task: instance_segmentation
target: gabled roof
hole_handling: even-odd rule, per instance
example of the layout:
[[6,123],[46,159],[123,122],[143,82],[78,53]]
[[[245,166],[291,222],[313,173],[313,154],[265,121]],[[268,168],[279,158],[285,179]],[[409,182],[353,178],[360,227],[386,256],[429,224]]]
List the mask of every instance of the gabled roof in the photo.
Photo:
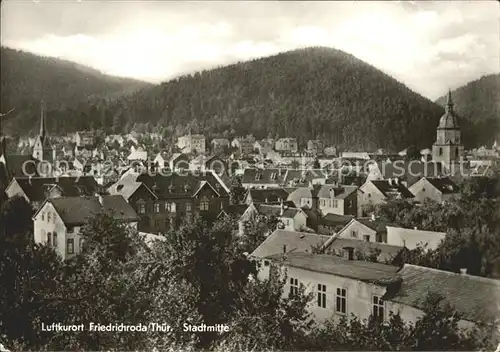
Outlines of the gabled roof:
[[445,194],[450,194],[457,193],[459,192],[459,188],[450,178],[446,177],[442,178],[425,178],[428,182],[442,193]]
[[267,257],[278,262],[282,261],[283,264],[289,266],[311,271],[333,275],[385,286],[398,281],[398,277],[397,272],[399,268],[394,266],[384,264],[365,261],[349,260],[334,255],[320,254],[298,253],[277,254]]
[[273,204],[275,205],[267,204],[256,204],[255,206],[259,213],[259,214],[266,215],[272,215],[277,217],[290,218],[290,219],[294,218],[297,214],[298,213],[302,211],[301,209],[293,207],[288,206],[284,206],[283,214],[281,216],[281,205],[279,204]]
[[120,195],[106,195],[101,197],[102,205],[99,197],[67,197],[49,198],[38,210],[34,217],[44,208],[46,203],[51,203],[56,211],[59,215],[66,226],[76,226],[85,224],[88,220],[100,213],[109,213],[117,220],[125,222],[132,222],[137,221],[138,217],[131,205]]
[[332,213],[328,214],[327,214],[318,220],[318,224],[329,226],[341,226],[343,227],[347,225],[353,218],[353,216],[347,215],[330,214]]
[[31,202],[39,202],[44,201],[47,197],[45,193],[55,185],[57,185],[62,191],[62,195],[66,197],[87,196],[93,196],[98,191],[99,186],[93,176],[66,176],[64,177],[55,178],[37,177],[16,177],[12,182],[16,181],[30,201]]
[[446,236],[446,232],[441,232],[429,231],[414,229],[409,229],[398,227],[391,226],[387,226],[387,235],[388,241],[394,241],[400,239],[400,243],[405,246],[409,249],[415,249],[416,247],[423,246],[427,249],[436,249],[444,239]]
[[161,174],[151,175],[144,173],[138,176],[136,180],[138,182],[142,182],[160,199],[186,198],[195,196],[200,188],[205,184],[209,184],[212,189],[221,197],[229,197],[229,193],[226,186],[211,172],[202,173],[198,174],[185,172],[180,174],[176,173],[169,173],[162,176]]
[[407,179],[410,177],[419,179],[422,177],[437,177],[443,175],[445,171],[441,162],[429,161],[426,162],[413,160],[409,161],[397,160],[393,162],[378,162],[376,163],[378,170],[383,178],[386,179],[394,178]]
[[242,177],[242,184],[254,183],[259,184],[282,184],[285,178],[287,170],[283,169],[262,169],[246,168]]
[[287,253],[296,252],[311,252],[313,247],[320,246],[326,242],[331,236],[317,235],[319,234],[283,230],[277,229],[272,234],[267,237],[265,241],[258,246],[251,255],[253,257],[262,258],[277,254],[283,254],[283,250],[286,249]]
[[344,186],[346,185],[340,186],[332,185],[326,184],[328,185],[322,185],[319,189],[317,195],[320,198],[330,198],[333,196],[334,199],[344,199],[346,198],[356,191],[359,188],[356,186]]
[[352,221],[356,221],[379,233],[382,233],[387,231],[387,223],[378,219],[373,220],[372,218],[357,218],[352,220]]
[[372,180],[371,182],[385,197],[390,199],[399,198],[405,199],[414,198],[414,195],[410,192],[408,188],[400,182],[392,182],[388,180]]
[[247,197],[250,196],[253,202],[256,203],[275,202],[277,202],[281,199],[285,200],[290,195],[284,189],[280,188],[272,188],[268,189],[250,189],[248,193]]
[[388,300],[410,306],[420,309],[424,309],[424,300],[427,294],[432,292],[443,296],[449,304],[463,316],[463,319],[473,322],[481,322],[486,323],[499,319],[499,314],[500,280],[491,279],[464,274],[461,274],[413,265],[405,264],[398,274],[402,279],[401,285],[398,290],[389,290],[383,299]]

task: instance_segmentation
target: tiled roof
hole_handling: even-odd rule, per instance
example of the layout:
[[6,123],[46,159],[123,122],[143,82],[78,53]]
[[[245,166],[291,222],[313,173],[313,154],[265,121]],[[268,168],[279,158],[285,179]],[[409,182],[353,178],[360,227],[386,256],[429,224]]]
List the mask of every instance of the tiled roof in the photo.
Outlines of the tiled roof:
[[359,188],[356,186],[344,186],[328,185],[324,185],[319,188],[318,195],[319,198],[330,198],[332,195],[332,191],[334,199],[344,199],[356,191]]
[[286,172],[288,170],[282,169],[260,169],[246,168],[244,172],[242,179],[242,184],[248,183],[267,184],[265,183],[272,184],[282,184],[285,178]]
[[149,175],[146,173],[139,175],[136,180],[138,182],[142,182],[160,199],[167,199],[193,197],[202,185],[209,185],[222,197],[229,197],[229,194],[222,183],[218,181],[217,177],[211,172],[196,174],[186,172],[181,174],[175,173],[168,173],[163,176],[159,174],[153,175]]
[[312,247],[320,246],[326,242],[330,237],[316,234],[277,229],[272,234],[267,237],[265,241],[258,246],[251,255],[253,257],[262,258],[277,254],[282,254],[284,249],[286,249],[287,253],[294,252],[311,252]]
[[463,274],[455,273],[407,264],[398,273],[402,280],[401,287],[394,292],[388,292],[384,299],[423,309],[424,300],[427,294],[432,292],[440,295],[462,315],[464,319],[473,322],[485,322],[499,318],[499,314],[500,280],[490,279]]
[[[102,197],[102,205],[100,202],[99,197],[64,197],[47,199],[53,206],[66,225],[82,225],[91,218],[100,213],[109,213],[117,220],[125,222],[130,222],[137,221],[138,218],[136,213],[132,207],[126,201],[121,195],[106,195]],[[43,208],[41,207],[39,211]]]
[[458,186],[450,179],[446,177],[444,178],[426,178],[426,180],[430,183],[437,189],[444,194],[448,194],[457,193],[459,190]]
[[287,218],[294,218],[299,211],[301,211],[300,209],[288,206],[286,206],[284,210],[283,215],[281,215],[281,205],[277,204],[276,205],[262,204],[261,204],[256,205],[256,206],[260,214],[268,215],[272,215]]
[[326,249],[326,253],[331,252],[338,253],[345,248],[349,247],[369,255],[370,250],[380,250],[380,254],[377,258],[377,261],[383,263],[389,262],[394,259],[405,248],[400,246],[395,246],[382,243],[365,241],[353,239],[343,238],[337,238],[328,245]]
[[[35,160],[31,155],[11,154],[6,154],[6,160],[8,169],[11,177],[21,177],[31,175],[36,176],[38,175],[37,170],[38,161]],[[25,175],[23,171],[23,165],[26,165],[26,173],[29,175]]]
[[392,181],[392,185],[389,180],[373,180],[372,183],[379,191],[383,193],[385,197],[391,199],[399,197],[404,198],[402,199],[414,198],[414,195],[410,192],[408,188],[400,182],[397,183]]
[[77,176],[75,177],[62,177],[56,178],[34,177],[17,177],[15,179],[25,194],[31,202],[40,202],[46,200],[46,191],[50,190],[55,184],[61,189],[63,197],[92,196],[98,191],[99,186],[93,176]]
[[270,189],[249,189],[249,195],[254,203],[277,202],[281,199],[286,200],[289,194],[284,189],[278,188]]
[[349,278],[365,282],[373,283],[381,285],[387,285],[398,281],[398,277],[397,272],[399,268],[394,266],[384,264],[365,261],[349,260],[334,255],[322,254],[298,253],[276,254],[267,258],[280,262],[283,259],[283,264],[302,269],[323,273]]
[[377,162],[378,169],[384,179],[395,178],[408,179],[409,177],[419,179],[422,177],[437,177],[444,174],[444,171],[441,163],[433,162],[414,161],[409,162],[398,160],[392,163],[386,162]]
[[343,227],[349,223],[353,218],[353,216],[347,215],[330,214],[326,214],[326,215],[319,219],[318,223],[322,225],[333,226],[341,226]]

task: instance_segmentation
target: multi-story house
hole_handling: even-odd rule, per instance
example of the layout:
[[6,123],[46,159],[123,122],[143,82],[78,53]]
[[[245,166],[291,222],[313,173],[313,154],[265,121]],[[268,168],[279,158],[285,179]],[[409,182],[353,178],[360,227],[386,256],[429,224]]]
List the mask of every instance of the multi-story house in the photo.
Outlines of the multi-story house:
[[[286,269],[287,283],[283,294],[287,296],[297,293],[300,287],[304,287],[307,293],[312,293],[315,299],[307,306],[314,320],[320,324],[327,319],[335,320],[353,315],[362,320],[371,316],[384,321],[389,320],[391,312],[399,314],[405,322],[414,323],[424,314],[426,300],[425,295],[435,294],[446,298],[447,302],[460,314],[459,328],[471,329],[477,325],[488,326],[498,334],[497,298],[500,294],[500,284],[497,280],[467,275],[465,268],[460,274],[407,264],[401,267],[366,261],[354,260],[353,251],[346,251],[346,258],[333,255],[286,251],[285,255],[281,253],[264,258],[274,264]],[[260,277],[266,277],[269,269],[259,272]]]
[[239,220],[240,233],[244,233],[244,228],[248,222],[254,222],[259,217],[264,217],[269,218],[274,217],[278,222],[278,227],[285,230],[294,231],[304,231],[307,227],[307,216],[303,210],[281,202],[281,204],[270,205],[268,204],[250,204]]
[[68,197],[89,196],[93,196],[98,192],[100,188],[93,176],[83,176],[65,177],[55,178],[41,177],[15,177],[10,183],[5,191],[9,198],[17,195],[25,198],[32,206],[36,208],[42,204],[47,198]]
[[413,193],[402,183],[397,179],[390,179],[386,180],[379,180],[367,181],[359,188],[362,192],[362,197],[360,197],[361,202],[361,207],[372,206],[383,204],[389,200],[394,199],[413,199],[414,197]]
[[274,188],[281,188],[284,182],[286,175],[286,169],[274,168],[264,169],[246,168],[242,177],[242,186],[248,189],[253,188],[261,189]]
[[127,191],[127,199],[137,212],[139,216],[139,222],[138,227],[140,231],[152,233],[165,232],[178,226],[184,219],[192,219],[196,214],[209,219],[216,218],[222,210],[227,210],[229,203],[229,190],[226,186],[214,172],[195,174],[186,172],[181,174],[175,173],[170,173],[166,175],[151,175],[144,173],[137,176],[134,182],[140,183],[147,187],[140,187],[131,182],[126,190],[126,185],[120,186],[124,183],[123,179],[111,188],[122,194]]
[[217,139],[213,139],[210,143],[212,147],[212,151],[216,152],[218,151],[222,151],[230,146],[230,143],[228,139],[224,138],[215,138]]
[[357,186],[338,186],[334,184],[326,184],[324,185],[315,185],[311,187],[299,187],[290,194],[287,200],[292,201],[298,207],[309,209],[318,210],[324,215],[331,214],[357,216],[361,215],[358,206],[358,198],[362,195]]
[[424,177],[408,188],[415,196],[415,201],[423,202],[427,199],[433,200],[440,203],[448,201],[453,198],[457,199],[460,195],[459,188],[451,179],[446,177],[442,178],[431,178]]
[[264,139],[265,140],[257,141],[255,142],[253,146],[254,151],[255,151],[259,154],[265,156],[270,152],[273,150],[274,145],[273,141],[268,140]]
[[386,223],[377,219],[372,216],[371,218],[359,218],[353,219],[343,228],[337,232],[337,237],[342,238],[365,241],[366,242],[370,242],[387,243],[387,228]]
[[194,172],[204,172],[210,170],[212,170],[219,174],[223,173],[227,169],[227,165],[225,161],[216,155],[208,156],[203,155],[199,155],[190,161],[189,165],[189,169]]
[[245,197],[244,203],[248,205],[252,203],[256,204],[267,203],[274,203],[283,201],[287,199],[289,195],[287,191],[281,188],[272,188],[268,189],[249,189]]
[[91,131],[81,131],[75,133],[74,140],[77,146],[94,146],[95,142],[95,137],[93,132]]
[[231,143],[231,146],[239,151],[240,155],[248,155],[253,154],[254,150],[254,142],[251,138],[245,137],[244,138],[238,137],[239,138],[235,138]]
[[182,136],[178,138],[177,146],[178,146],[182,153],[186,153],[188,154],[193,153],[204,154],[206,151],[206,141],[204,135],[197,135],[187,134],[189,135]]
[[296,138],[279,138],[275,143],[275,150],[281,152],[290,152],[294,153],[298,151],[298,144]]
[[367,176],[367,180],[383,180],[396,179],[408,187],[411,186],[423,177],[437,178],[443,176],[445,171],[442,164],[440,163],[429,161],[430,162],[413,160],[409,162],[402,160],[397,160],[393,162],[379,161],[370,161],[366,166]]
[[324,149],[324,145],[322,141],[320,140],[309,140],[307,144],[307,152],[314,155],[318,155],[323,154]]
[[82,251],[83,239],[80,235],[81,229],[91,218],[101,213],[108,213],[116,220],[133,229],[137,229],[137,215],[134,210],[125,200],[122,196],[116,195],[110,196],[105,194],[104,196],[82,197],[70,197],[48,198],[40,207],[33,217],[34,225],[34,237],[35,243],[45,244],[51,247],[65,260],[73,257]]

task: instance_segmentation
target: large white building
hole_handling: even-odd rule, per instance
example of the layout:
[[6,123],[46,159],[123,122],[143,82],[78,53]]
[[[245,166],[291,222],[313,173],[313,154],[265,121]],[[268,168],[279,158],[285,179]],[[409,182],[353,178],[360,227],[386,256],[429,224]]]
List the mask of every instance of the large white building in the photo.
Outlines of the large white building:
[[206,150],[206,141],[204,135],[195,135],[189,134],[178,138],[177,146],[178,146],[182,153],[192,153],[205,154]]

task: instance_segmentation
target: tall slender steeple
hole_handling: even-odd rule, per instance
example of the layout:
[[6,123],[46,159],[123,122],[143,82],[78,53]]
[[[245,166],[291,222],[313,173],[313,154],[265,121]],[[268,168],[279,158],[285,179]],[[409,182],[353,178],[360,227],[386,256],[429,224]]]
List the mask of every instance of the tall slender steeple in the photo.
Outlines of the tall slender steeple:
[[40,129],[39,136],[41,137],[42,141],[45,139],[46,135],[45,115],[45,104],[43,100],[41,103],[41,112]]
[[454,106],[451,95],[451,90],[449,89],[448,93],[446,106],[445,109],[447,113],[452,113],[453,111],[453,104]]

